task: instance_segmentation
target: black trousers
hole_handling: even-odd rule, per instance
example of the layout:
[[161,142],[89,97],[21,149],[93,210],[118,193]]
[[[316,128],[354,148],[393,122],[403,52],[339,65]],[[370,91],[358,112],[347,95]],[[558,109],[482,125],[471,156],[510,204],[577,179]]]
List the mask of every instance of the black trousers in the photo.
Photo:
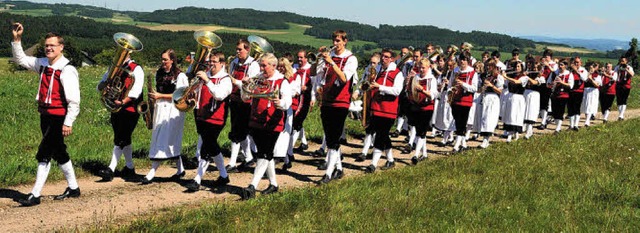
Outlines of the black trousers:
[[320,110],[321,110],[321,118],[327,146],[328,150],[329,149],[339,150],[340,146],[339,140],[343,130],[345,122],[346,117],[348,113],[348,108],[339,108],[327,106],[322,106]]
[[130,112],[123,110],[111,114],[110,122],[114,131],[114,145],[118,146],[122,148],[131,144],[132,138],[131,140],[132,134],[139,120],[140,114],[136,112]]
[[552,112],[554,119],[558,120],[562,120],[564,116],[565,110],[565,108],[569,99],[567,98],[555,98],[553,99],[552,100]]
[[249,125],[248,127],[251,111],[251,104],[240,101],[229,100],[228,104],[231,115],[230,122],[231,120],[231,129],[228,135],[229,139],[234,143],[238,143],[246,139],[246,138],[249,133]]
[[55,160],[59,164],[64,164],[68,162],[70,158],[66,150],[66,146],[62,132],[63,123],[64,123],[65,116],[57,116],[40,114],[40,126],[43,137],[40,143],[36,157],[37,161],[47,163],[51,161],[51,159]]
[[431,119],[433,114],[433,110],[425,111],[420,110],[418,111],[412,111],[409,115],[410,123],[408,123],[416,128],[416,137],[423,138],[427,137],[426,136],[426,132],[431,130],[432,128],[431,123]]
[[389,134],[389,131],[393,125],[395,119],[391,118],[385,118],[376,116],[372,116],[369,128],[372,128],[376,135],[375,140],[373,144],[374,148],[384,151],[384,150],[393,148]]
[[618,106],[621,105],[625,105],[627,104],[628,96],[629,98],[630,89],[622,88],[616,88],[616,102]]
[[550,89],[545,87],[541,87],[539,91],[540,93],[540,109],[543,110],[547,110],[549,106],[549,101],[551,93],[551,91]]
[[466,127],[471,107],[463,106],[452,104],[451,106],[452,110],[452,114],[455,121],[456,131],[455,130],[456,135],[461,136],[465,135]]
[[599,99],[600,99],[601,110],[604,115],[605,110],[610,110],[611,107],[616,96],[614,95],[601,94]]
[[567,105],[568,112],[568,116],[572,116],[579,115],[582,101],[584,94],[583,92],[570,92],[569,97],[569,99]]
[[202,140],[201,151],[201,158],[210,162],[212,162],[214,157],[218,155],[221,151],[220,147],[217,141],[219,135],[224,126],[211,124],[204,121],[197,120],[196,125],[197,133],[201,136]]
[[301,130],[303,126],[303,124],[308,114],[310,106],[309,105],[309,101],[307,101],[307,97],[305,95],[304,99],[304,103],[303,103],[299,106],[298,113],[294,115],[292,124],[292,128],[297,131]]
[[270,130],[266,130],[253,128],[249,131],[254,140],[257,148],[256,158],[270,160],[272,160],[274,155],[274,150],[276,142],[280,133],[281,132],[274,132]]

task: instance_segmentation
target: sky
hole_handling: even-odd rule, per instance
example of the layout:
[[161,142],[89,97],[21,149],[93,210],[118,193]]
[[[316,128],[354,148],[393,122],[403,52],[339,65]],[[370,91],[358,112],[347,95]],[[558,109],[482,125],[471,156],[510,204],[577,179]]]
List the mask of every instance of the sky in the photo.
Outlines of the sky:
[[105,7],[116,10],[127,10],[148,12],[160,9],[174,9],[185,6],[193,6],[207,8],[249,8],[265,11],[286,11],[306,16],[321,17],[351,21],[377,26],[381,24],[396,25],[431,25],[456,31],[468,32],[473,30],[491,32],[516,36],[547,36],[559,38],[600,39],[613,39],[627,41],[640,36],[640,1],[604,0],[592,1],[566,0],[562,1],[546,0],[519,1],[513,0],[448,0],[444,1],[424,0],[400,0],[388,1],[366,0],[318,0],[314,1],[296,0],[271,0],[267,1],[251,0],[220,1],[214,0],[74,0],[59,1],[55,0],[28,0],[33,2],[78,4]]

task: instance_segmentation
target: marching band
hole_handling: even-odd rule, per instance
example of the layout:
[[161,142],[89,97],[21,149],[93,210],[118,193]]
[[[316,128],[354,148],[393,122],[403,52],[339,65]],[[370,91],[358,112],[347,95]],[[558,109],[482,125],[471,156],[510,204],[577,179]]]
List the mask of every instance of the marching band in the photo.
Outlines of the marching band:
[[[386,48],[372,55],[361,77],[357,77],[358,59],[346,46],[349,40],[346,31],[336,30],[332,35],[332,47],[320,47],[317,52],[298,51],[295,58],[276,57],[270,43],[254,35],[236,42],[235,55],[226,59],[224,54],[214,51],[222,42],[211,32],[198,32],[194,35],[202,47],[185,75],[177,67],[175,52],[169,48],[161,54],[162,64],[147,82],[149,103],[143,101],[144,72],[141,66],[130,58],[130,53],[142,49],[142,43],[130,34],[113,35],[120,48],[112,67],[105,73],[97,88],[101,92],[105,105],[111,112],[111,123],[114,133],[114,145],[109,166],[98,173],[105,181],[113,180],[120,155],[125,156],[126,166],[118,173],[126,179],[136,175],[132,158],[131,136],[140,115],[152,109],[147,123],[153,131],[149,157],[153,161],[151,171],[140,181],[143,185],[151,183],[161,160],[177,160],[177,171],[172,178],[178,180],[185,176],[180,154],[185,111],[193,109],[200,142],[196,177],[184,186],[191,192],[200,190],[201,181],[211,161],[218,167],[219,175],[214,186],[226,186],[230,180],[228,172],[253,171],[253,180],[240,194],[243,200],[255,197],[256,187],[266,173],[270,184],[263,194],[278,192],[274,159],[284,158],[283,171],[294,167],[294,153],[308,149],[303,123],[314,106],[318,102],[327,152],[322,169],[326,169],[325,175],[316,182],[324,184],[343,176],[341,141],[347,116],[350,112],[361,119],[365,133],[362,151],[355,156],[357,162],[364,162],[373,146],[372,159],[364,168],[365,173],[374,173],[383,154],[387,161],[380,169],[392,169],[395,165],[391,139],[406,129],[408,133],[402,153],[412,153],[412,165],[427,158],[430,144],[425,137],[442,137],[440,147],[451,146],[453,154],[469,148],[467,141],[477,137],[482,142],[478,148],[487,148],[501,120],[507,142],[519,139],[521,132],[526,140],[532,137],[534,126],[545,131],[548,122],[555,122],[555,133],[561,132],[563,119],[570,119],[569,129],[578,131],[581,115],[585,114],[584,126],[589,127],[600,106],[603,122],[607,123],[614,98],[618,106],[619,120],[623,120],[634,71],[623,56],[617,65],[588,62],[584,68],[581,57],[554,59],[552,50],[545,50],[540,59],[528,54],[524,61],[519,59],[520,50],[514,49],[511,58],[502,62],[498,51],[484,52],[480,61],[470,54],[472,44],[465,42],[459,46],[449,45],[446,51],[432,44],[427,44],[424,50],[406,47],[398,57],[393,50]],[[39,101],[44,127],[58,127],[53,132],[59,135],[44,134],[42,144],[59,150],[49,151],[41,146],[37,156],[39,167],[35,187],[27,199],[19,201],[24,206],[37,205],[52,158],[60,163],[69,181],[69,188],[59,199],[81,195],[61,135],[68,136],[78,110],[77,70],[65,64],[67,59],[53,51],[50,59],[27,57],[21,49],[22,25],[16,24],[13,28],[14,41],[12,47],[18,64],[40,73],[42,82],[64,84],[64,94],[58,89],[40,90]],[[230,158],[226,166],[217,140],[230,115],[231,131],[228,136],[231,142]],[[46,41],[51,48],[62,47],[61,36],[51,35]],[[237,161],[242,152],[243,158],[238,166]],[[299,137],[303,141],[294,149]],[[178,106],[178,101],[190,107]]]

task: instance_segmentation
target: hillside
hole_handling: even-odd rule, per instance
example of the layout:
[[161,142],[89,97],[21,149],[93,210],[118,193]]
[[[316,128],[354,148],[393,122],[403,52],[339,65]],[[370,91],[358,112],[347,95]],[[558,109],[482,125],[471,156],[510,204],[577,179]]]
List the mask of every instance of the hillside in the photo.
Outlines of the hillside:
[[[237,28],[265,30],[284,30],[289,29],[291,23],[310,26],[302,34],[328,40],[332,32],[337,29],[342,28],[349,33],[351,41],[368,41],[376,43],[380,47],[389,47],[397,49],[403,46],[421,47],[427,43],[439,44],[444,47],[449,44],[459,44],[465,41],[472,43],[477,47],[491,47],[507,52],[516,47],[523,49],[529,48],[533,49],[536,45],[532,41],[495,33],[476,31],[465,33],[428,25],[404,26],[381,25],[377,27],[370,25],[341,20],[304,16],[287,12],[271,12],[248,9],[210,9],[194,7],[184,7],[173,10],[157,10],[153,12],[144,12],[118,11],[97,7],[91,7],[73,4],[39,4],[22,1],[9,1],[1,4],[8,4],[15,5],[7,12],[46,16],[51,15],[82,16],[98,19],[112,18],[116,14],[129,16],[137,23],[180,24],[203,24]],[[419,35],[430,35],[425,37]],[[244,20],[235,20],[240,18]]]

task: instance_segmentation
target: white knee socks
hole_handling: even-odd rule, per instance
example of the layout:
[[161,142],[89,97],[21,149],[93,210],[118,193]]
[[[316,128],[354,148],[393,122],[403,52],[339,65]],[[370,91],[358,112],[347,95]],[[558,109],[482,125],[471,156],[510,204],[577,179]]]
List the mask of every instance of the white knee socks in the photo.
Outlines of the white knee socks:
[[114,146],[112,153],[112,156],[109,167],[112,171],[115,171],[118,162],[122,154],[122,148],[121,150],[119,146]]
[[37,170],[36,181],[33,188],[31,192],[35,197],[39,197],[41,196],[41,192],[46,181],[50,170],[50,167],[51,163],[40,162],[39,161]]
[[132,145],[127,145],[129,146],[125,146],[122,150],[123,153],[125,158],[126,166],[127,168],[134,169],[134,164],[132,158]]

